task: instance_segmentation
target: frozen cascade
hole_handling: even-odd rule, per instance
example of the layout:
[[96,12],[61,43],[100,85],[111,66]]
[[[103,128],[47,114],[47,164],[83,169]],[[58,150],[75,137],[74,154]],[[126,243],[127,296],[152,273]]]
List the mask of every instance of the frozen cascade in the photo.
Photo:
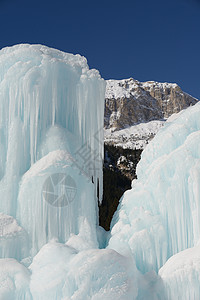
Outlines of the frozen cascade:
[[125,192],[121,200],[118,210],[115,215],[112,222],[111,238],[108,246],[122,254],[126,246],[131,252],[136,261],[136,264],[139,270],[144,273],[153,270],[158,271],[166,262],[168,258],[181,251],[195,246],[200,238],[200,193],[199,185],[200,178],[200,102],[196,105],[172,117],[160,131],[144,151],[140,162],[137,168],[138,179],[133,181],[131,190]]
[[[133,181],[132,188],[124,194],[112,221],[112,231],[107,233],[97,225],[97,194],[102,195],[103,116],[105,84],[97,71],[88,69],[85,58],[68,54],[39,45],[19,45],[0,50],[0,219],[0,257],[0,293],[0,300],[59,300],[115,300],[199,300],[200,262],[200,209],[199,204],[200,194],[200,103],[172,117],[146,148],[137,169],[138,179]],[[107,249],[96,249],[104,246],[108,240]]]
[[103,124],[105,84],[97,71],[88,69],[85,58],[65,53],[39,45],[19,45],[1,50],[0,55],[0,177],[0,202],[2,238],[0,236],[0,247],[4,246],[1,253],[2,257],[12,256],[18,259],[4,258],[0,259],[0,299],[5,300],[31,300],[48,299],[83,300],[114,299],[119,300],[136,299],[138,291],[137,284],[137,271],[134,261],[110,249],[98,249],[98,244],[102,244],[101,237],[106,236],[104,230],[97,227],[98,223],[97,197],[101,201],[102,191]]
[[[28,233],[33,254],[52,237],[56,237],[62,242],[67,240],[71,233],[78,234],[82,222],[88,222],[91,231],[95,242],[94,228],[98,222],[97,217],[97,192],[102,198],[102,169],[103,147],[103,126],[105,83],[96,70],[89,70],[86,59],[78,55],[69,54],[40,45],[33,45],[23,44],[5,48],[0,51],[0,186],[0,211],[17,219],[19,223]],[[43,199],[44,195],[42,194],[47,177],[54,173],[67,175],[73,183],[77,189],[75,201],[63,208],[59,205],[53,206]],[[60,193],[64,186],[60,186]]]

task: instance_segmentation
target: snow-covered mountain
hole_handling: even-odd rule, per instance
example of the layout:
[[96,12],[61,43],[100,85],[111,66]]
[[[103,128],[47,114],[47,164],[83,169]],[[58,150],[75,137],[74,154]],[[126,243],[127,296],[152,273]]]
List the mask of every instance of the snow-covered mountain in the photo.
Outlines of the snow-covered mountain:
[[124,129],[113,131],[110,129],[104,129],[104,139],[105,143],[109,145],[113,145],[118,147],[122,147],[124,149],[144,149],[145,147],[148,143],[155,135],[164,124],[166,122],[163,120],[156,120],[145,123],[141,123],[136,125],[133,125]]
[[169,116],[197,103],[197,99],[182,91],[180,87],[175,83],[161,83],[153,81],[140,82],[131,78],[130,79],[118,80],[107,80],[107,86],[106,91],[104,124],[105,128],[105,141],[107,144],[111,144],[125,148],[139,149],[144,148],[148,141],[152,139]]

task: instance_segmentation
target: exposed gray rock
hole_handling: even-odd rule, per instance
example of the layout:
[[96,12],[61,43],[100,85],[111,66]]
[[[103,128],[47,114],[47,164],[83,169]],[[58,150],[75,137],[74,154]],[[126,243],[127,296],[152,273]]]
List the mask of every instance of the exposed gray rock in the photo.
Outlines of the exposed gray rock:
[[126,128],[136,124],[147,122],[154,120],[162,120],[168,118],[172,113],[177,113],[191,105],[195,105],[198,100],[184,92],[181,89],[177,84],[169,83],[161,83],[152,81],[144,82],[143,83],[131,78],[130,79],[118,80],[107,80],[106,96],[105,103],[105,113],[104,122],[105,128],[112,128],[113,130],[117,130]]

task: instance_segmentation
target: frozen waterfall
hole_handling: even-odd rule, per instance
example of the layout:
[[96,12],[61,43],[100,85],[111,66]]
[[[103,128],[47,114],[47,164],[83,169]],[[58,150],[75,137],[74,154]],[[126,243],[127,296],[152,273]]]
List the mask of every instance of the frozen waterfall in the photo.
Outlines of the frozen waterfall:
[[[133,181],[131,190],[126,191],[113,218],[111,232],[106,232],[98,226],[98,202],[102,196],[103,123],[105,82],[96,70],[89,70],[86,59],[78,55],[69,54],[40,45],[30,45],[24,44],[0,50],[0,299],[5,300],[186,300],[199,300],[200,264],[200,103],[172,117],[168,121],[146,148],[137,169],[138,179]],[[98,249],[107,244],[106,249]]]
[[[98,224],[97,197],[102,198],[103,123],[105,83],[96,70],[89,70],[86,59],[78,55],[69,54],[40,45],[31,45],[25,44],[1,49],[0,54],[0,188],[0,211],[5,214],[13,216],[27,232],[32,256],[49,240],[55,238],[64,243],[72,233],[79,234],[82,223],[88,222],[88,227],[95,241],[96,224]],[[65,193],[64,198],[58,196]],[[96,241],[93,245],[97,246]]]
[[127,191],[122,198],[118,211],[115,215],[111,232],[112,236],[109,243],[110,247],[119,248],[115,245],[119,240],[124,242],[129,247],[136,258],[136,263],[139,269],[143,272],[151,270],[158,270],[166,261],[170,257],[178,252],[196,245],[200,237],[200,211],[199,192],[200,170],[200,103],[178,114],[176,118],[172,117],[156,136],[142,154],[142,158],[137,167],[137,171],[138,179],[133,181],[131,190]]

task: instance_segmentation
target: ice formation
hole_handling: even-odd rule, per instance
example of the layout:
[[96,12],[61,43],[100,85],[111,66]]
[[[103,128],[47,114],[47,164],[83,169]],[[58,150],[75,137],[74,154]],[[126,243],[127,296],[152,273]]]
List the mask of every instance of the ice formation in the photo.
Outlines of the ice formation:
[[[17,219],[18,223],[25,229],[29,237],[29,247],[33,256],[49,240],[56,237],[61,242],[65,242],[72,234],[78,234],[82,222],[88,222],[94,242],[92,246],[97,246],[95,234],[97,221],[97,192],[101,200],[102,187],[103,129],[105,83],[96,70],[89,70],[86,59],[78,55],[69,54],[40,45],[34,45],[22,44],[0,50],[0,181],[0,211]],[[56,197],[69,192],[75,195],[65,195],[66,199]],[[65,176],[64,183],[59,177]]]
[[8,257],[12,258],[14,257],[20,260],[27,256],[29,254],[28,249],[28,236],[25,230],[17,224],[16,220],[13,217],[0,213],[0,258],[4,257]]
[[[57,237],[60,242],[66,242],[72,234],[80,234],[89,240],[91,247],[97,248],[98,244],[96,235],[97,215],[97,202],[94,193],[94,183],[88,182],[88,178],[84,176],[75,168],[71,166],[71,156],[63,150],[57,150],[49,153],[38,161],[26,172],[22,178],[19,190],[18,199],[17,219],[20,220],[20,224],[27,232],[30,240],[31,256],[35,255],[43,245],[53,238]],[[69,197],[57,199],[57,195],[63,195],[68,184],[70,184],[66,191]],[[60,191],[55,189],[53,185],[54,181],[62,181],[58,186]]]
[[171,117],[145,150],[137,169],[138,179],[133,181],[132,188],[124,194],[112,221],[112,231],[108,233],[98,226],[97,213],[97,199],[101,199],[102,189],[103,115],[105,84],[96,70],[89,70],[85,58],[68,54],[39,45],[19,45],[0,50],[0,222],[0,299],[5,300],[91,300],[147,300],[199,300],[200,249],[200,209],[199,205],[200,159],[200,107],[199,103],[183,112]]
[[[178,253],[170,258],[162,268],[160,269],[159,274],[161,279],[158,285],[158,295],[168,300],[173,299],[181,300],[184,299],[200,299],[200,291],[199,287],[200,277],[200,244],[192,248],[187,249]],[[163,294],[163,290],[166,292]]]
[[117,300],[134,299],[137,294],[137,285],[134,284],[137,280],[135,264],[130,264],[129,259],[119,254],[114,250],[104,249],[100,250],[96,249],[87,249],[80,252],[76,249],[69,246],[53,242],[51,242],[43,247],[35,257],[30,267],[32,274],[30,285],[30,289],[34,299],[50,299],[97,300],[103,299],[106,300],[116,299]]
[[0,299],[4,300],[31,300],[32,298],[29,288],[30,275],[30,271],[21,264],[14,259],[8,258],[6,259],[0,259]]
[[142,158],[137,168],[138,180],[133,181],[132,189],[126,192],[121,200],[120,207],[113,220],[112,236],[109,242],[109,246],[117,250],[119,246],[119,241],[126,244],[131,250],[136,260],[137,267],[143,272],[154,270],[158,270],[166,261],[171,256],[183,250],[196,245],[200,237],[199,193],[200,171],[200,105],[198,104],[180,113],[178,117],[171,122],[170,119],[164,128],[156,136],[143,153]]

